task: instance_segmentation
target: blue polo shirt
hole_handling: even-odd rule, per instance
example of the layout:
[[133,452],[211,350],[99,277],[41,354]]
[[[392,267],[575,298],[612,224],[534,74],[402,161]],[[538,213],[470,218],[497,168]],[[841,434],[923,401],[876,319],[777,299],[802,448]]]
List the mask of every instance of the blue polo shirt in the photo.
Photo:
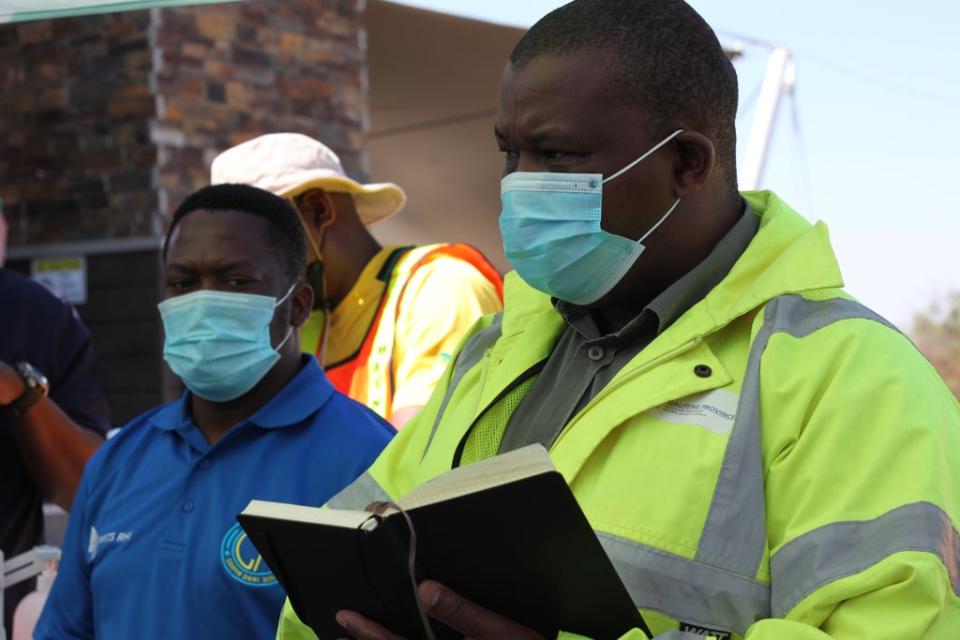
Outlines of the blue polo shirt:
[[285,594],[234,519],[252,498],[319,506],[365,471],[392,437],[394,430],[366,407],[335,391],[312,356],[304,356],[301,371],[280,393],[245,422],[234,427],[212,447],[189,417],[189,394],[136,418],[100,449],[88,463],[74,501],[58,574],[34,636],[38,639],[273,638]]

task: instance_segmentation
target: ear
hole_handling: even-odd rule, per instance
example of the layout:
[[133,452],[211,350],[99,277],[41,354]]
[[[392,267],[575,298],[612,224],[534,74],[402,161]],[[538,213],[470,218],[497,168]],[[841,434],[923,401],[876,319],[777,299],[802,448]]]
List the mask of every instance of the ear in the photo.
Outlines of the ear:
[[312,309],[315,295],[312,288],[308,285],[304,283],[300,283],[291,295],[291,315],[290,324],[295,327],[302,327],[306,322]]
[[675,181],[676,197],[687,198],[698,192],[707,182],[715,167],[716,159],[716,152],[713,142],[706,136],[694,131],[683,131],[675,140],[678,161],[675,171]]
[[336,209],[333,199],[329,193],[321,189],[311,189],[303,194],[299,199],[299,204],[308,224],[321,234],[336,220]]

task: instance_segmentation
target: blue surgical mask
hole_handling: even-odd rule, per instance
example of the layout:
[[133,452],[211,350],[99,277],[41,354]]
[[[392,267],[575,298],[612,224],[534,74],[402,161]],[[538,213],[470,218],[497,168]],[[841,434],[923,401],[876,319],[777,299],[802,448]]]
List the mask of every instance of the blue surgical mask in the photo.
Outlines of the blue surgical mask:
[[627,172],[682,132],[677,130],[634,161],[605,179],[601,174],[534,172],[515,172],[503,178],[501,185],[502,210],[499,221],[506,256],[521,277],[533,287],[558,299],[580,305],[593,303],[605,296],[627,273],[645,249],[644,240],[664,222],[680,202],[679,197],[662,216],[638,241],[602,230],[602,186]]
[[280,300],[269,296],[209,290],[202,290],[165,300],[158,305],[165,331],[164,358],[171,369],[193,394],[214,402],[224,402],[238,398],[252,389],[280,359],[278,351],[292,335],[292,326],[278,348],[272,347],[269,328],[276,308],[288,298],[295,288],[295,283]]

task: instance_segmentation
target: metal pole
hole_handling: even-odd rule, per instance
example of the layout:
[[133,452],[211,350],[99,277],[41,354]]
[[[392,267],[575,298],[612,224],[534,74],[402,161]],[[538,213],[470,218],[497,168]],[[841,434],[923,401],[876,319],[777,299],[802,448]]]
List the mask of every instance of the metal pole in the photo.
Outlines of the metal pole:
[[741,189],[752,190],[759,188],[761,183],[771,140],[782,96],[787,93],[792,92],[795,84],[795,65],[792,51],[784,47],[777,47],[772,51],[768,60],[763,83],[758,100],[756,113],[744,157],[740,183]]

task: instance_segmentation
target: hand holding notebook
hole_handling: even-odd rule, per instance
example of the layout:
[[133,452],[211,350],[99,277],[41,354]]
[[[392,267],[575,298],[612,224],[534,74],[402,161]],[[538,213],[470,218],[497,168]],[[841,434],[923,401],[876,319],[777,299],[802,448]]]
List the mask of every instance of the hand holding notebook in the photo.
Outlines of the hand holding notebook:
[[[534,631],[470,601],[441,584],[431,581],[425,581],[418,587],[427,614],[432,619],[455,631],[459,636],[476,640],[544,640],[544,636]],[[355,612],[344,611],[337,614],[337,622],[349,632],[352,638],[359,640],[380,640],[395,636],[393,632]]]
[[[478,619],[513,621],[546,637],[554,637],[560,629],[598,639],[617,638],[631,628],[645,629],[645,625],[563,477],[554,468],[546,450],[536,445],[449,471],[417,487],[396,501],[400,510],[388,509],[378,516],[365,511],[323,509],[254,501],[237,518],[283,587],[300,619],[312,628],[321,640],[343,636],[343,629],[334,619],[340,610],[353,611],[393,632],[408,638],[427,637],[414,586],[427,579],[442,584],[497,618],[481,615]],[[435,621],[430,625],[438,638],[461,638],[464,634]],[[435,586],[426,583],[427,596]]]

